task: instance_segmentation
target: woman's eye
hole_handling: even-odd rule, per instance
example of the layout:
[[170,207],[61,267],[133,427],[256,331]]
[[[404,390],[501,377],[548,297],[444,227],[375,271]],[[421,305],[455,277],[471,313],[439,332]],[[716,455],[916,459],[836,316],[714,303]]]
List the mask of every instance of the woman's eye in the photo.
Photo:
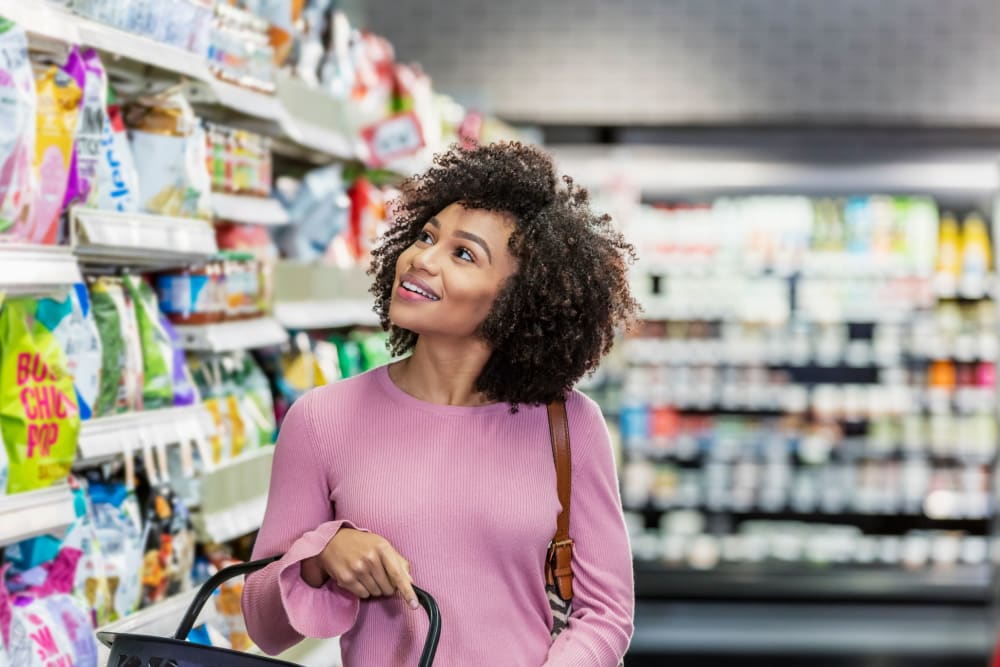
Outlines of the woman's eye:
[[431,243],[433,240],[429,232],[425,231],[421,231],[418,237],[419,242],[427,243]]
[[456,254],[459,258],[469,262],[474,262],[474,257],[470,251],[465,248],[459,248]]

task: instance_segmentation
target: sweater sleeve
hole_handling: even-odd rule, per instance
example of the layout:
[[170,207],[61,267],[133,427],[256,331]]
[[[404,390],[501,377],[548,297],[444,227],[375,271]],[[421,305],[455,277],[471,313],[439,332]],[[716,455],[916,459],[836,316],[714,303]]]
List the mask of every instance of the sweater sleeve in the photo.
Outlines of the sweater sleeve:
[[282,558],[246,578],[241,604],[249,636],[265,652],[272,655],[278,654],[307,637],[334,637],[342,634],[354,624],[359,610],[359,599],[338,587],[332,579],[319,588],[313,588],[301,578],[301,562],[321,552],[341,527],[354,527],[349,522],[335,520],[328,479],[325,469],[317,461],[310,406],[311,396],[307,394],[293,404],[283,422],[275,448],[266,511],[252,554],[257,559],[284,554]]
[[606,424],[597,406],[588,399],[576,396],[583,405],[570,418],[573,456],[570,535],[574,540],[574,591],[573,610],[566,629],[561,633],[551,647],[544,667],[615,667],[624,657],[633,632],[634,592],[631,551],[623,516],[613,455]]

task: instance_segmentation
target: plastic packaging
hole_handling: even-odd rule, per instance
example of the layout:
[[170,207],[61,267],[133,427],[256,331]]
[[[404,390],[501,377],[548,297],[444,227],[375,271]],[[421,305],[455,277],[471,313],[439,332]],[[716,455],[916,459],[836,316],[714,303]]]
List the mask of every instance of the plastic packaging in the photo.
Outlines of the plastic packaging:
[[56,67],[49,67],[35,79],[38,99],[36,116],[37,130],[33,168],[37,186],[34,192],[34,226],[29,237],[32,242],[54,244],[58,241],[60,219],[67,190],[75,134],[82,92],[74,79],[67,72]]
[[65,353],[68,371],[73,378],[74,387],[81,420],[91,419],[99,396],[101,381],[103,355],[100,337],[91,311],[89,295],[84,284],[75,284],[65,299],[59,300],[48,298],[38,301],[37,319],[53,333]]
[[8,299],[0,313],[0,426],[11,465],[8,492],[13,493],[46,487],[68,476],[75,457],[80,418],[71,376],[67,369],[66,359],[55,336],[36,319],[37,301],[27,298]]
[[36,112],[37,98],[34,77],[28,56],[26,35],[23,29],[4,19],[0,19],[0,84],[0,241],[24,241],[29,238],[33,220],[34,177],[32,168],[36,133]]
[[173,406],[189,406],[201,401],[186,363],[185,352],[180,343],[180,338],[170,321],[161,312],[160,324],[169,337],[173,351],[173,375],[172,379],[173,393]]
[[91,289],[92,307],[102,346],[103,372],[101,386],[95,414],[99,416],[107,414],[142,409],[143,389],[143,365],[142,350],[135,310],[120,278],[102,277],[93,282]]
[[131,131],[131,146],[138,175],[142,209],[150,213],[207,219],[211,217],[209,205],[210,180],[206,165],[206,145],[203,129],[186,99],[179,92],[169,91],[161,95],[142,99],[128,110],[126,121]]
[[99,57],[92,48],[80,53],[74,47],[66,68],[83,92],[79,119],[77,125],[71,166],[64,208],[76,203],[92,207],[98,204],[98,174],[102,157],[102,138],[107,120],[107,78]]
[[120,108],[116,105],[108,105],[101,140],[101,158],[98,164],[97,207],[103,210],[126,212],[138,212],[141,199],[138,177]]
[[142,388],[142,401],[144,409],[157,409],[172,406],[174,401],[172,382],[173,378],[174,350],[169,336],[160,323],[160,313],[155,294],[149,284],[138,276],[126,276],[123,281],[134,305],[142,352],[143,381]]
[[91,483],[89,491],[94,519],[94,529],[101,548],[105,574],[112,596],[112,620],[125,616],[137,609],[141,594],[139,576],[143,550],[142,535],[138,525],[139,519],[135,500],[121,483]]

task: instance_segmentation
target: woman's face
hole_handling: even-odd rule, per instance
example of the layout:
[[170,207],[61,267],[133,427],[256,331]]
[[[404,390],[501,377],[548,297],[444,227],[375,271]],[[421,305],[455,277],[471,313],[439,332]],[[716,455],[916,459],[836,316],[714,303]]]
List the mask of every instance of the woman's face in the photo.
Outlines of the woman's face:
[[416,241],[402,253],[397,261],[395,279],[388,317],[395,325],[421,335],[442,335],[452,337],[470,337],[475,335],[489,312],[504,281],[515,272],[516,263],[508,248],[508,241],[515,225],[508,214],[468,208],[456,203],[449,206],[426,222]]

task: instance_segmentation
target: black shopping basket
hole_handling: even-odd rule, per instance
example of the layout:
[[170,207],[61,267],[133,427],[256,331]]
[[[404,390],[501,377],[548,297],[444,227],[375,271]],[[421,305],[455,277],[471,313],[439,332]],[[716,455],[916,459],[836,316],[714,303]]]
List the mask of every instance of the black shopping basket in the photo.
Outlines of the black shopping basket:
[[[231,578],[252,573],[277,560],[280,556],[235,565],[222,569],[201,586],[173,636],[168,638],[125,633],[99,632],[98,639],[112,650],[106,667],[263,667],[270,666],[297,667],[294,663],[228,649],[195,644],[185,641],[203,607],[218,586]],[[437,649],[441,628],[440,612],[435,601],[428,593],[414,586],[418,600],[429,616],[430,625],[419,663],[419,667],[431,667]]]

